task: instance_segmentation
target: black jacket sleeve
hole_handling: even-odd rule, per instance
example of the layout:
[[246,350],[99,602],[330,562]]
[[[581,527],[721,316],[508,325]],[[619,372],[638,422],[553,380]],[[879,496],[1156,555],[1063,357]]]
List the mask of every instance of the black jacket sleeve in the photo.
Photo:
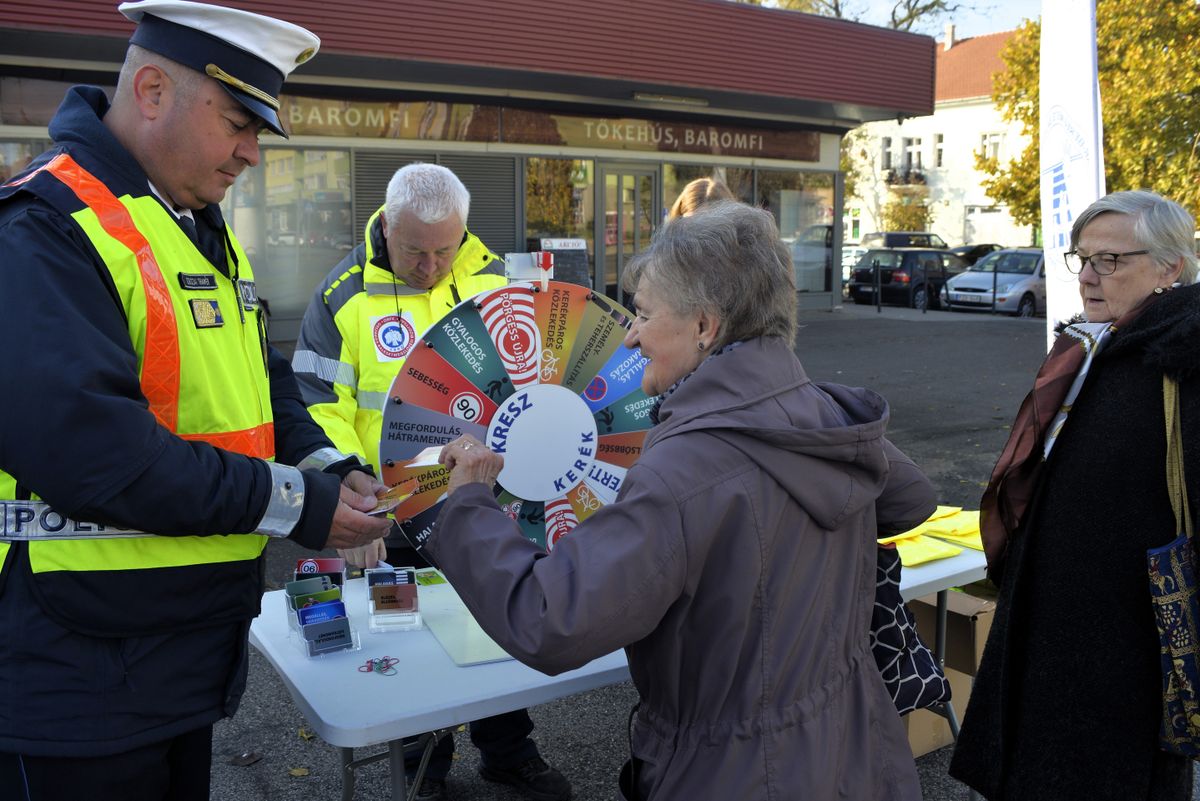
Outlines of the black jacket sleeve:
[[[0,399],[0,468],[16,477],[19,484],[74,518],[168,535],[204,535],[253,531],[265,510],[272,485],[266,462],[176,437],[157,423],[140,388],[137,361],[123,311],[107,271],[95,250],[68,220],[32,198],[19,198],[0,206],[0,331],[0,342],[7,349],[5,387]],[[302,518],[309,542],[322,527],[327,534],[338,487],[306,476],[306,488],[324,497]]]

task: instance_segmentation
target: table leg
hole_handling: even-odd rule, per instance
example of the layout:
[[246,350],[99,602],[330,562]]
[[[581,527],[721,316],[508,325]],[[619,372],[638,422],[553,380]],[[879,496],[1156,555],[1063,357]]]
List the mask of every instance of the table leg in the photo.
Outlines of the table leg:
[[[391,789],[391,798],[395,801],[406,801],[407,796],[405,762],[404,757],[404,745],[402,740],[393,740],[388,743],[388,755]],[[414,796],[420,785],[420,776],[418,776],[412,789]]]
[[[948,590],[942,590],[937,593],[937,611],[935,645],[934,652],[939,664],[944,670],[948,611]],[[957,741],[960,730],[960,725],[952,703],[949,701],[944,704],[941,712],[949,724],[953,739]],[[968,795],[969,801],[979,801],[979,796],[972,788]]]
[[354,764],[353,749],[344,747],[339,749],[341,753],[342,765],[342,801],[352,801],[354,795],[355,785]]

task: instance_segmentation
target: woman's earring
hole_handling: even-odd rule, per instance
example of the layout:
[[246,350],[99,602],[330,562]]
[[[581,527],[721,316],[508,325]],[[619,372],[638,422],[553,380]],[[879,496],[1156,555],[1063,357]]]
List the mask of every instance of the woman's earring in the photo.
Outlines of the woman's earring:
[[705,343],[703,342],[697,342],[697,347],[699,351],[704,351],[707,347]]
[[1160,295],[1164,293],[1165,289],[1162,287],[1155,287],[1153,291],[1155,295]]

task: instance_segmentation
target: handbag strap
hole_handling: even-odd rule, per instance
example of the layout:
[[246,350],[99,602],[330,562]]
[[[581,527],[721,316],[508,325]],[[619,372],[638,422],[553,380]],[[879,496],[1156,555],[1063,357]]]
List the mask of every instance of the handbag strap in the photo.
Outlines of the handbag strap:
[[1176,522],[1176,531],[1186,533],[1189,540],[1193,537],[1193,532],[1184,473],[1181,433],[1180,408],[1177,382],[1164,374],[1163,379],[1163,395],[1167,445],[1166,466],[1168,489]]

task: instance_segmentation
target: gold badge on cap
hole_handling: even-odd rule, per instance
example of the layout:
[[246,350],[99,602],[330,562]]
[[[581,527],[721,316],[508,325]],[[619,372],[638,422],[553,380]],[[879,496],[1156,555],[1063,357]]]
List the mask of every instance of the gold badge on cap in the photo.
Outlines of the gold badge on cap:
[[210,299],[190,299],[189,302],[196,327],[200,329],[220,327],[224,325],[223,316],[220,309],[218,301]]
[[303,64],[314,56],[316,51],[315,48],[307,48],[298,54],[295,60],[296,64]]

